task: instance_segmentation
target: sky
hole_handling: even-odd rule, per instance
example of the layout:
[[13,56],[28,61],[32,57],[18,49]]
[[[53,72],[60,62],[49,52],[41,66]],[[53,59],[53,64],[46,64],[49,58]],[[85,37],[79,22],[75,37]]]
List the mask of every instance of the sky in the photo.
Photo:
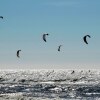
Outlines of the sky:
[[[4,16],[4,20],[0,19],[0,69],[99,69],[100,67],[100,13],[100,0],[0,0],[0,16]],[[87,38],[89,45],[85,44],[82,37],[88,34],[92,37],[91,38]],[[42,41],[42,35],[47,32],[49,35],[47,38],[47,42]],[[21,49],[20,56],[20,58],[17,58],[16,53],[18,49]],[[56,51],[59,45],[63,45],[60,52]]]

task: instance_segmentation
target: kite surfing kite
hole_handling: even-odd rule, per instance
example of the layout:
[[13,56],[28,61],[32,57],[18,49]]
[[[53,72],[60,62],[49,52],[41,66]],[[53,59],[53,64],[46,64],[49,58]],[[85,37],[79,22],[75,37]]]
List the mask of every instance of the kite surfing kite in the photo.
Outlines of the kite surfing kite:
[[46,43],[47,42],[46,37],[46,36],[50,35],[48,33],[47,34],[43,34],[43,39]]
[[21,50],[18,50],[17,53],[17,57],[20,58],[19,53]]
[[60,51],[62,45],[59,45],[58,47],[58,51]]
[[87,44],[88,44],[87,39],[87,37],[91,38],[91,36],[89,35],[87,35],[83,37],[84,42]]
[[0,16],[1,19],[3,19],[3,16]]

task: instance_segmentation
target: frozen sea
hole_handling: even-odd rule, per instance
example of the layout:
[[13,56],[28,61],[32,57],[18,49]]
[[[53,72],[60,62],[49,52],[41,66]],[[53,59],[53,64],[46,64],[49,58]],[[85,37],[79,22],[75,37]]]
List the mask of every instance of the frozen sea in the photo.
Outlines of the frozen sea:
[[0,100],[100,100],[100,70],[0,70]]

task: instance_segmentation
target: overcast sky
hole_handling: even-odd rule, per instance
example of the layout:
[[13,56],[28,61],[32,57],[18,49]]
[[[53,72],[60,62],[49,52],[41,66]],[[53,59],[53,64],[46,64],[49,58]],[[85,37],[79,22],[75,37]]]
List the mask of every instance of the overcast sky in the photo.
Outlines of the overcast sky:
[[[91,69],[100,68],[100,0],[0,0],[0,16],[4,16],[4,20],[0,19],[0,68],[3,69],[64,69],[62,68],[69,69]],[[48,32],[50,34],[47,38],[47,43],[46,43],[42,40],[42,36],[44,32]],[[83,36],[88,34],[92,37],[87,39],[89,43],[87,46],[83,41]],[[16,51],[19,49],[23,50],[20,53],[20,58],[16,58]],[[59,45],[63,45],[61,48],[61,52],[58,52],[57,49]]]

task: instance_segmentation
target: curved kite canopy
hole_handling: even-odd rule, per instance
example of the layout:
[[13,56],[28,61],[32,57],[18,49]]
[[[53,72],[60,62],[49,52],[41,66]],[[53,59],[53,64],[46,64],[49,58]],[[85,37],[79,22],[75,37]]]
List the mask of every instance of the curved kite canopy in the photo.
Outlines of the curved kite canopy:
[[87,44],[88,44],[87,39],[87,37],[91,38],[91,36],[89,35],[87,35],[83,37],[84,42]]
[[46,36],[50,35],[48,33],[47,34],[43,34],[43,39],[46,43],[47,42],[46,37]]
[[0,16],[0,18],[2,18],[3,20],[3,16]]
[[58,51],[60,51],[62,45],[59,45],[58,47]]
[[19,53],[21,50],[18,50],[17,53],[17,57],[20,58]]

